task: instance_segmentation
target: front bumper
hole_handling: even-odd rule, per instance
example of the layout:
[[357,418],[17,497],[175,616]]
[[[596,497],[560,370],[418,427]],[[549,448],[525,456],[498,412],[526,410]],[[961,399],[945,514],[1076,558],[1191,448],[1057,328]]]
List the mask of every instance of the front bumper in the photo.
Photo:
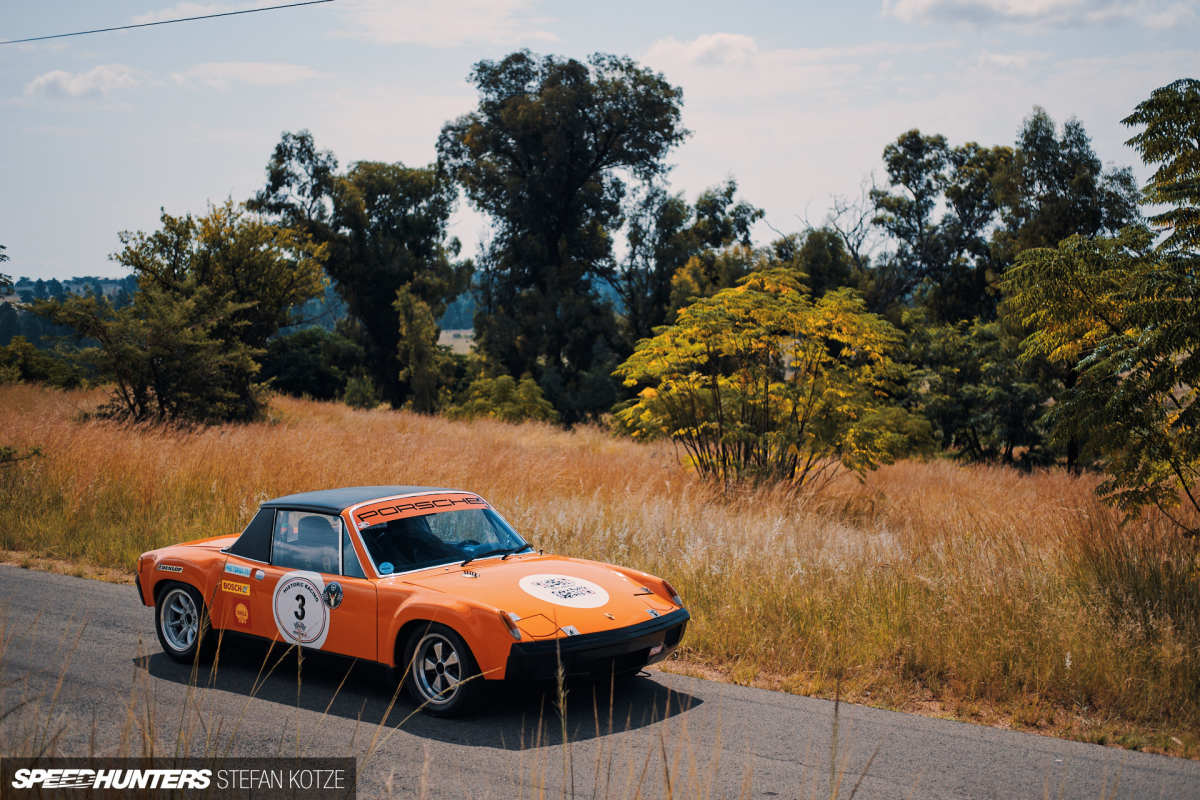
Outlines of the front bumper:
[[[674,651],[681,640],[690,616],[686,609],[680,609],[639,624],[612,630],[539,641],[513,643],[511,647],[504,676],[508,679],[548,680],[556,677],[560,663],[566,677],[579,676],[602,677],[634,671],[664,658]],[[651,650],[662,644],[660,651],[651,655]]]

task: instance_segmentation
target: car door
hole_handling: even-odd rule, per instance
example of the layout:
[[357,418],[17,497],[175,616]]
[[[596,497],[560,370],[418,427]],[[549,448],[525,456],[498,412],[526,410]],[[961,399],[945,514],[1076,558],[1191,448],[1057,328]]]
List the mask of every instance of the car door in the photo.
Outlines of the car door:
[[311,511],[278,509],[275,514],[270,563],[256,568],[264,573],[260,580],[254,572],[249,582],[252,593],[249,609],[254,619],[249,623],[258,634],[278,641],[371,660],[377,659],[376,626],[376,593],[374,585],[366,579],[353,549],[346,546],[349,540],[340,517]]

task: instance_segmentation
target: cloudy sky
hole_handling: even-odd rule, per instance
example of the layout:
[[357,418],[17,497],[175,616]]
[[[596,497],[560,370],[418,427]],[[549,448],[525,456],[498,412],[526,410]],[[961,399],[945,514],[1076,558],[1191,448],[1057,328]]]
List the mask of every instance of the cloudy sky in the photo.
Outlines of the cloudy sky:
[[[946,134],[953,142],[1011,143],[1023,118],[1038,104],[1058,120],[1081,118],[1104,162],[1139,167],[1119,120],[1155,87],[1200,72],[1200,6],[1193,0],[846,0],[838,2],[665,2],[541,3],[530,0],[337,0],[322,5],[0,47],[3,159],[0,163],[0,239],[11,258],[4,271],[38,278],[123,274],[106,256],[118,248],[117,231],[155,228],[159,210],[204,212],[209,202],[244,199],[262,183],[266,161],[281,131],[307,128],[345,164],[362,159],[428,163],[442,123],[473,108],[474,95],[465,78],[473,62],[522,48],[573,56],[602,51],[630,55],[683,87],[689,141],[673,154],[672,184],[690,196],[732,175],[748,200],[765,208],[769,225],[787,231],[823,216],[833,194],[852,195],[879,163],[882,147],[909,127]],[[171,0],[5,0],[0,39],[12,39],[253,7],[256,0],[168,4]],[[464,206],[455,217],[454,230],[470,252],[486,230],[483,220]]]

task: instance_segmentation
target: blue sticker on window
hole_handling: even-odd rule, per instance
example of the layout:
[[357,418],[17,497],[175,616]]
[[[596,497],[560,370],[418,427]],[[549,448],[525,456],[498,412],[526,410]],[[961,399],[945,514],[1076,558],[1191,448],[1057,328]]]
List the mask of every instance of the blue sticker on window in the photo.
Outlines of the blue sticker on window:
[[394,567],[391,562],[382,562],[379,566],[379,570],[380,574],[385,575],[393,573]]

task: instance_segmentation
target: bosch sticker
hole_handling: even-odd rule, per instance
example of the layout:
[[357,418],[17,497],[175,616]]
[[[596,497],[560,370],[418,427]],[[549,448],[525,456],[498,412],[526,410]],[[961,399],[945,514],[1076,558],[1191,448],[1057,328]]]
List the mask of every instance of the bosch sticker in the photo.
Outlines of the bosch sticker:
[[595,608],[605,605],[609,600],[609,595],[604,588],[588,580],[560,574],[532,574],[521,579],[518,584],[522,590],[534,597],[552,604],[576,608]]
[[250,593],[250,588],[249,584],[226,580],[220,581],[220,587],[223,592],[248,596]]
[[284,574],[275,585],[272,605],[277,629],[284,640],[294,644],[317,648],[323,646],[329,630],[329,607],[323,602],[324,582],[319,572],[295,571]]

